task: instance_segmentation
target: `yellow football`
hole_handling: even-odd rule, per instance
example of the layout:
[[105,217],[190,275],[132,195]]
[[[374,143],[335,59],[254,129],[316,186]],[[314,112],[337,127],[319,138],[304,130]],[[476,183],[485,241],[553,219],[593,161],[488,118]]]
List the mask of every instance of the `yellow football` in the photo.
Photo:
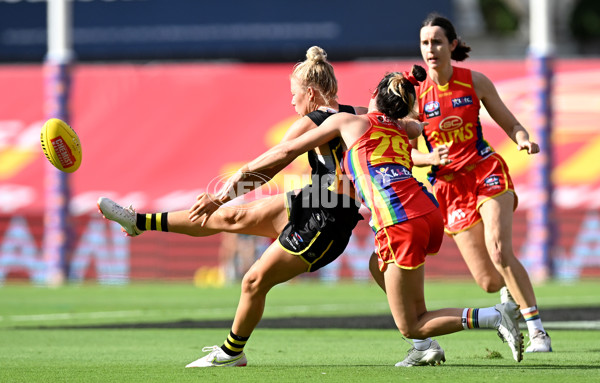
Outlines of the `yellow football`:
[[70,126],[60,119],[54,118],[50,118],[43,126],[41,132],[41,146],[43,151],[50,163],[58,169],[65,172],[71,173],[76,171],[81,166],[82,156],[81,143],[75,131]]

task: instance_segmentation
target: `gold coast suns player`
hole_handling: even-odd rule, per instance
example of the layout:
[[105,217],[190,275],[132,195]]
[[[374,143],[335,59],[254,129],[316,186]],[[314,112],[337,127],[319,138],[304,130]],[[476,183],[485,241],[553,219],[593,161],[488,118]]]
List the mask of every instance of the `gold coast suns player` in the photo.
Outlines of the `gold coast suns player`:
[[453,25],[448,19],[436,14],[431,14],[424,20],[420,32],[420,42],[422,57],[428,68],[427,80],[417,88],[419,114],[422,121],[428,123],[424,130],[424,137],[430,153],[422,153],[414,148],[412,155],[416,166],[432,166],[429,178],[444,218],[446,232],[453,237],[468,267],[479,286],[487,292],[501,291],[501,300],[515,299],[529,330],[530,345],[525,352],[548,352],[552,350],[550,338],[544,329],[538,310],[535,294],[527,272],[514,253],[512,243],[512,225],[513,213],[518,201],[506,162],[484,139],[479,116],[480,106],[484,106],[494,120],[516,144],[518,150],[524,150],[529,154],[537,153],[541,148],[534,142],[530,141],[529,134],[501,100],[492,82],[482,73],[452,65],[451,60],[462,61],[468,58],[469,47],[458,38]]

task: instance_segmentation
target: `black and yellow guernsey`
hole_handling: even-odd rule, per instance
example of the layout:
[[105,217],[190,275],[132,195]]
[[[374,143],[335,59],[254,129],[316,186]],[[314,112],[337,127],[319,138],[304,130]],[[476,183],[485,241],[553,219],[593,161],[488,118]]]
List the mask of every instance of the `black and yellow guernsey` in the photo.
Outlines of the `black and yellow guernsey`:
[[[358,212],[360,204],[348,195],[338,192],[339,180],[342,174],[341,165],[344,151],[341,138],[335,138],[327,143],[331,153],[325,155],[321,155],[312,150],[307,153],[310,166],[312,182],[304,187],[298,194],[291,192],[287,194],[287,205],[289,221],[278,238],[279,244],[285,251],[302,259],[308,266],[307,271],[313,272],[330,263],[342,254],[349,240],[352,231],[362,217]],[[338,111],[327,109],[312,112],[306,115],[318,126]],[[353,107],[345,105],[340,105],[340,112],[356,114]]]
[[[315,150],[311,150],[307,152],[308,159],[311,170],[311,175],[313,179],[316,177],[323,182],[328,183],[327,189],[335,191],[334,182],[341,174],[341,163],[344,150],[342,144],[341,138],[338,137],[328,142],[330,154],[324,156],[317,154]],[[317,110],[312,112],[307,115],[318,127],[330,116],[337,112],[329,110]],[[343,112],[347,113],[356,114],[355,110],[352,106],[344,105],[339,105],[339,112]]]

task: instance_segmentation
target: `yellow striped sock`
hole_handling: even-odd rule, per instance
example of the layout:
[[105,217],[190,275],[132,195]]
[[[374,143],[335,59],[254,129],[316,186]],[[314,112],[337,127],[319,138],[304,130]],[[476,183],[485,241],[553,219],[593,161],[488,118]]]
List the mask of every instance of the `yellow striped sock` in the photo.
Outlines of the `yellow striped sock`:
[[159,231],[168,232],[168,212],[162,213],[156,213],[142,214],[138,214],[136,224],[137,228],[141,230],[155,231]]

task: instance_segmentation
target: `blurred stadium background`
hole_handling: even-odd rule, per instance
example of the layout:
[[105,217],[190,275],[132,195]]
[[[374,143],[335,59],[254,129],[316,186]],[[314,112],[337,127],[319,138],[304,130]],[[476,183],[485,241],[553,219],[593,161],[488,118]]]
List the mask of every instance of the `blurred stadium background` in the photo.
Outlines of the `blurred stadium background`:
[[[0,0],[0,185],[0,283],[30,283],[36,285],[90,282],[113,284],[160,280],[192,281],[199,285],[218,285],[235,281],[270,242],[264,239],[226,234],[201,239],[162,233],[147,233],[132,240],[123,236],[118,225],[109,224],[96,212],[96,198],[105,195],[123,204],[132,204],[140,213],[186,209],[214,178],[234,169],[279,141],[286,129],[297,118],[290,104],[288,76],[294,64],[303,59],[307,48],[316,44],[326,49],[339,81],[341,103],[365,105],[370,91],[382,74],[421,62],[418,43],[419,24],[430,11],[438,11],[453,20],[461,37],[474,49],[464,66],[484,72],[493,80],[506,103],[528,129],[536,123],[534,92],[536,84],[529,55],[529,2],[524,0],[435,0],[416,2],[347,0],[287,2],[273,0],[209,2],[189,0],[73,0],[73,58],[68,67],[68,89],[52,89],[53,67],[45,64],[47,48],[45,0]],[[572,281],[600,276],[600,55],[600,3],[596,0],[556,0],[552,3],[554,31],[554,59],[551,148],[552,160],[553,247],[548,258],[541,259],[527,248],[537,232],[528,225],[540,199],[534,173],[535,158],[522,154],[489,117],[483,115],[486,139],[507,159],[521,201],[514,220],[514,247],[536,281],[551,279]],[[78,133],[84,150],[82,167],[67,179],[70,197],[66,202],[51,191],[57,176],[42,154],[39,143],[40,128],[58,102],[67,101],[68,122]],[[364,220],[357,229],[343,257],[323,270],[302,277],[330,282],[369,279],[367,261],[372,249],[372,235]],[[453,242],[448,237],[440,254],[426,266],[429,278],[471,278]],[[53,219],[46,212],[47,204],[67,205],[68,234],[47,235]],[[298,159],[284,174],[306,174],[307,162]],[[63,253],[48,252],[49,240],[68,244]],[[287,187],[279,177],[275,182],[280,191]],[[418,177],[423,181],[425,171],[419,170]]]

